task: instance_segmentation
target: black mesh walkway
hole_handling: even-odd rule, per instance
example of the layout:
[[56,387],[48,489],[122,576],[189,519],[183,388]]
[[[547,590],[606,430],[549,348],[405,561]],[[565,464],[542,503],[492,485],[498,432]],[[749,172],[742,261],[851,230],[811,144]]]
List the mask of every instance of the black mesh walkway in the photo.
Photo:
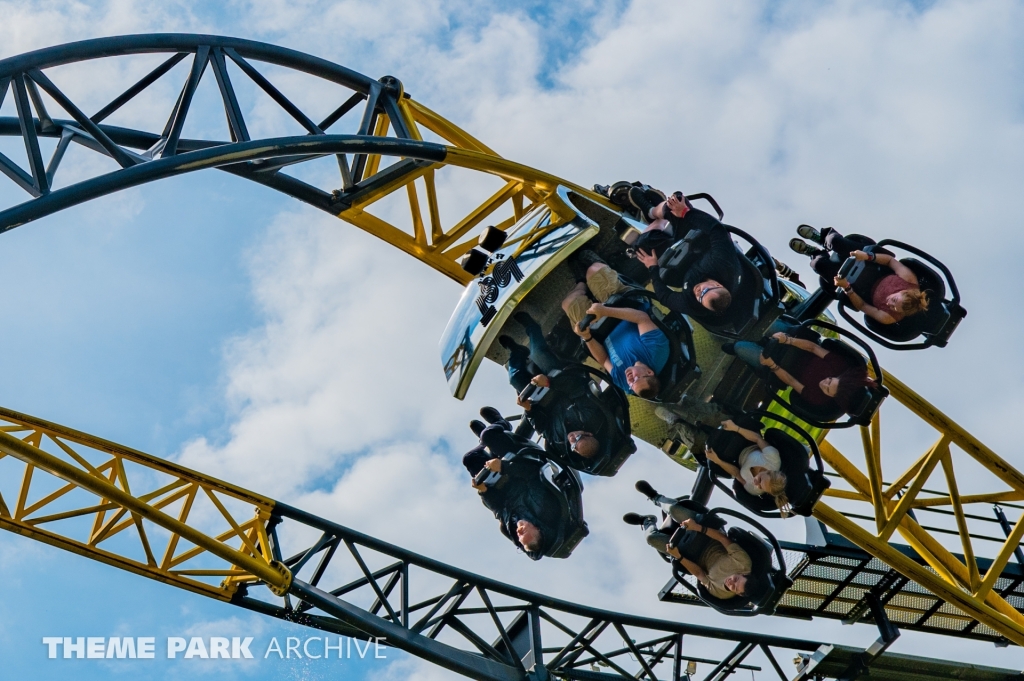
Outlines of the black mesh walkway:
[[[794,584],[780,602],[776,615],[804,619],[825,617],[851,623],[874,623],[864,595],[873,591],[884,605],[889,619],[901,629],[966,637],[1006,644],[1005,638],[909,580],[838,535],[827,533],[825,547],[781,542]],[[1010,563],[994,587],[1014,607],[1024,613],[1024,572],[1018,564]],[[701,605],[699,601],[672,579],[659,594],[660,600]],[[923,564],[920,558],[910,547],[893,544],[896,549]],[[992,561],[978,558],[979,568],[983,574]]]

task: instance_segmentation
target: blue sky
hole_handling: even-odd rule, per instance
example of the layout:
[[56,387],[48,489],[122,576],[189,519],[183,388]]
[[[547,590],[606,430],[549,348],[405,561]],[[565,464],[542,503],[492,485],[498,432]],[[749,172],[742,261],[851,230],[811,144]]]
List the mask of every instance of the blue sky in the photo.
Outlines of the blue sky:
[[[767,2],[725,7],[719,3],[646,0],[566,3],[318,2],[205,3],[0,2],[0,58],[71,40],[119,33],[173,31],[234,35],[296,47],[375,77],[396,74],[417,99],[463,126],[504,155],[585,184],[622,178],[715,195],[731,219],[779,253],[799,222],[879,232],[924,245],[954,268],[970,313],[949,349],[881,357],[886,365],[1013,462],[1020,436],[1004,425],[1021,411],[1024,364],[1004,351],[1022,325],[1000,292],[1019,289],[1012,275],[1023,242],[1016,196],[1024,179],[1020,35],[1024,14],[1014,2],[854,3]],[[435,346],[460,291],[446,279],[347,225],[274,193],[219,173],[208,172],[165,181],[96,201],[0,235],[0,268],[7,293],[0,403],[190,465],[459,566],[599,606],[732,625],[705,611],[658,604],[654,596],[666,578],[663,565],[618,518],[637,507],[634,479],[673,480],[682,494],[691,477],[651,448],[642,448],[617,478],[586,483],[591,535],[572,560],[506,567],[515,558],[463,481],[457,459],[472,439],[464,424],[482,403],[511,407],[511,395],[498,367],[484,368],[465,403],[448,398]],[[108,679],[140,673],[143,663],[46,660],[42,636],[253,635],[261,652],[270,638],[308,633],[5,533],[0,539],[0,568],[7,589],[0,603],[0,665],[10,677]],[[238,678],[449,678],[389,650],[389,659],[330,669],[323,661],[198,664],[155,659],[143,674],[165,679],[214,674]],[[942,645],[944,656],[1010,668],[1024,668],[1022,651],[906,634],[894,649],[923,655]],[[862,646],[875,638],[871,628],[756,620],[743,626]],[[894,434],[894,447],[921,452],[928,435],[907,429]],[[10,206],[19,191],[0,183],[0,201]],[[791,523],[779,531],[800,540],[803,529]],[[436,522],[459,530],[437,535]]]

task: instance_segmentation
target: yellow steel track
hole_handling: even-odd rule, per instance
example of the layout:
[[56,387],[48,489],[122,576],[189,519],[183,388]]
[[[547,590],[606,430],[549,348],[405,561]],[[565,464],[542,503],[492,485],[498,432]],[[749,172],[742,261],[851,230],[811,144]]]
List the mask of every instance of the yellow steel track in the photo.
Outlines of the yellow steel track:
[[[610,207],[605,197],[553,175],[502,158],[471,135],[410,98],[401,97],[398,105],[412,138],[422,142],[426,130],[441,138],[448,147],[445,161],[427,166],[410,175],[404,175],[363,195],[337,216],[409,254],[463,285],[474,278],[459,266],[458,260],[477,243],[478,234],[487,223],[505,230],[537,204],[546,203],[556,216],[568,221],[576,214],[554,195],[559,183]],[[495,176],[503,181],[502,186],[459,219],[447,225],[442,221],[438,174],[446,166],[466,169]],[[390,197],[397,197],[407,205],[408,223],[402,228],[370,212],[370,208]],[[386,137],[389,129],[388,118],[381,114],[374,135]],[[367,162],[367,175],[379,170],[382,160],[380,155],[371,155]]]
[[[266,527],[275,503],[270,499],[147,454],[66,427],[0,408],[0,464],[9,476],[11,459],[21,462],[21,482],[15,499],[0,498],[0,528],[166,583],[221,600],[229,600],[240,583],[262,580],[278,590],[286,590],[291,576],[270,554]],[[251,510],[247,518],[229,507]]]
[[[275,503],[270,499],[149,455],[58,425],[0,408],[0,458],[17,459],[23,466],[17,498],[0,499],[0,527],[175,586],[220,599],[229,600],[240,583],[262,581],[279,590],[287,589],[291,574],[270,553],[266,530]],[[964,510],[970,504],[1024,500],[1024,475],[891,375],[884,377],[894,399],[936,432],[937,442],[889,485],[885,484],[880,415],[862,434],[864,464],[854,463],[826,440],[822,446],[823,459],[848,483],[848,489],[829,489],[830,499],[864,505],[875,520],[875,528],[863,527],[823,500],[815,509],[815,517],[858,546],[1015,643],[1024,646],[1024,617],[994,590],[994,583],[1024,534],[1024,518],[1019,520],[986,574],[979,572]],[[432,163],[363,194],[337,216],[385,241],[463,285],[473,279],[458,264],[486,223],[507,228],[537,204],[546,203],[557,218],[568,220],[575,214],[554,193],[559,183],[607,205],[600,195],[552,175],[502,158],[463,130],[411,99],[403,96],[398,107],[414,139],[422,140],[429,131],[448,145],[444,162]],[[497,177],[502,184],[456,220],[443,221],[439,194],[445,185],[437,179],[447,165]],[[963,561],[907,514],[912,508],[939,505],[950,506],[956,518]],[[990,471],[1003,486],[982,494],[960,495],[956,480],[973,466]],[[372,211],[390,198],[404,202],[407,220],[387,219]],[[930,570],[911,560],[888,543],[896,532],[924,558]],[[919,496],[925,482],[941,466],[946,495]],[[367,158],[367,177],[381,169],[381,156]],[[373,133],[387,137],[389,120],[382,114]],[[208,512],[198,513],[199,504],[206,504]]]
[[[1024,500],[1024,475],[890,373],[883,373],[892,398],[908,409],[913,416],[934,430],[937,440],[891,483],[885,484],[881,421],[885,406],[877,412],[870,427],[861,427],[863,466],[857,465],[826,440],[821,445],[822,458],[847,482],[848,489],[827,489],[826,496],[860,504],[875,521],[875,528],[865,528],[822,500],[813,510],[816,518],[879,559],[1019,645],[1024,645],[1024,617],[992,588],[1024,536],[1024,514],[1018,520],[984,575],[979,570],[965,508],[972,504],[992,504]],[[908,514],[913,509],[927,507],[950,507],[955,517],[962,560]],[[984,470],[1002,484],[996,489],[981,494],[961,495],[956,475],[974,478]],[[930,570],[914,562],[887,544],[896,532],[925,560]],[[931,493],[923,498],[922,489],[930,480]]]

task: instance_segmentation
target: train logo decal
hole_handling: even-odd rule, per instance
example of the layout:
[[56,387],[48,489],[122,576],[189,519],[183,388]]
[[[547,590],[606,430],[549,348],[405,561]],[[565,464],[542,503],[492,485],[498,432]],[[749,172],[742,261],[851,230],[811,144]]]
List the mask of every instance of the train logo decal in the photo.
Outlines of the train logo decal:
[[490,275],[483,277],[477,282],[481,292],[475,301],[481,313],[481,325],[487,326],[497,312],[493,304],[500,295],[500,290],[508,286],[514,277],[516,282],[521,282],[525,276],[512,256],[502,260],[502,254],[495,254],[497,260]]

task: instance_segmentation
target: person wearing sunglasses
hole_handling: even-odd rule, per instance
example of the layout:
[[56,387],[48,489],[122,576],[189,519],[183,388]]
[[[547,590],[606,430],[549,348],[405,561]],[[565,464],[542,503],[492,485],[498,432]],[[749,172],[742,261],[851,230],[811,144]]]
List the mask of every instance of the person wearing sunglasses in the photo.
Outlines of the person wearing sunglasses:
[[469,425],[480,440],[479,444],[463,456],[463,464],[472,477],[471,484],[479,494],[483,504],[498,520],[501,533],[533,560],[539,560],[548,551],[564,520],[559,499],[551,486],[545,484],[541,470],[544,464],[544,452],[537,444],[512,432],[510,425],[493,406],[480,409],[481,416],[491,424],[473,420]]
[[[541,326],[527,312],[518,312],[512,317],[525,329],[529,342],[529,348],[522,346],[506,335],[499,336],[499,342],[510,354],[506,364],[510,383],[519,395],[516,403],[523,408],[534,429],[544,437],[546,450],[563,455],[574,469],[589,471],[589,462],[599,455],[607,443],[615,446],[611,421],[615,416],[619,399],[615,393],[619,388],[609,387],[597,395],[592,391],[590,374],[574,363],[561,360],[548,346]],[[525,396],[529,386],[548,389],[538,401]]]
[[[698,320],[714,318],[725,313],[732,303],[732,293],[728,288],[739,279],[741,265],[736,247],[729,233],[720,222],[712,218],[687,225],[683,239],[690,242],[690,252],[677,267],[683,274],[680,291],[673,290],[663,281],[658,261],[660,252],[637,247],[635,257],[648,268],[655,297],[668,308]],[[668,213],[676,235],[680,234],[686,222],[685,218],[696,209],[689,208],[685,200],[673,194],[663,204],[656,207],[659,216]]]

